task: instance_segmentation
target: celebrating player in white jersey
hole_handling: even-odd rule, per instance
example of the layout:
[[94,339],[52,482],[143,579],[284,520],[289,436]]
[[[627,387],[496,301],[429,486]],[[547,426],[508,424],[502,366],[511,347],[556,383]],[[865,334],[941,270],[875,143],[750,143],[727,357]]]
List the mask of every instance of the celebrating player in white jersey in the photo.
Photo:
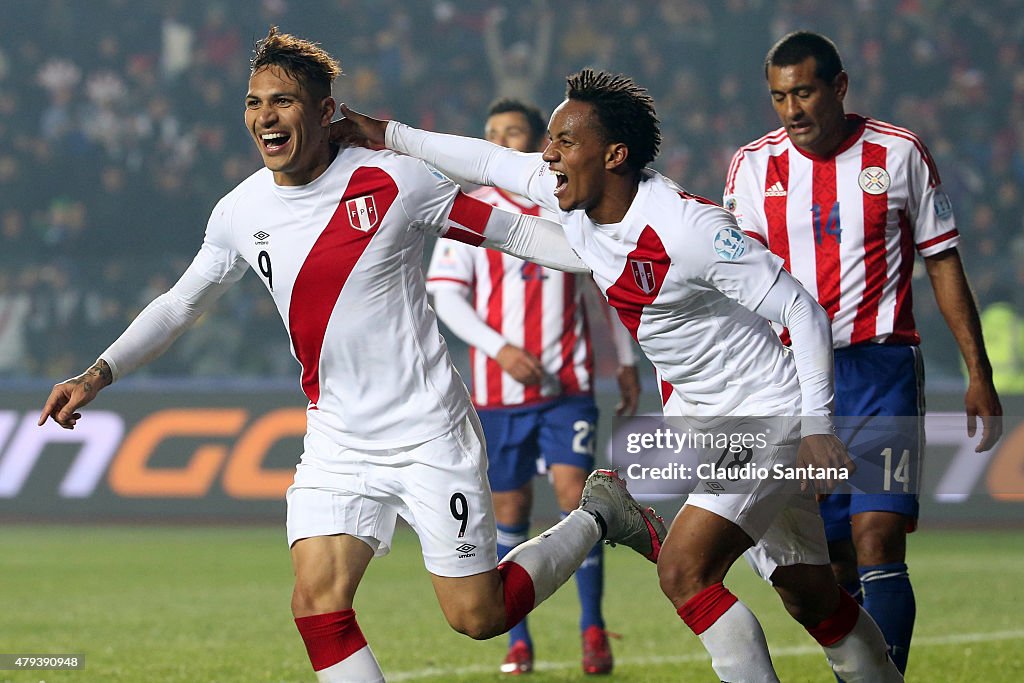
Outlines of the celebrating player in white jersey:
[[[439,319],[470,346],[473,397],[487,442],[488,474],[494,503],[499,558],[528,538],[533,479],[540,458],[551,480],[563,516],[578,505],[587,474],[593,469],[598,410],[593,397],[594,357],[583,289],[594,286],[591,277],[548,269],[496,251],[479,249],[449,240],[437,241],[426,280]],[[608,674],[614,665],[601,608],[604,579],[602,544],[596,544],[575,574],[581,606],[580,626],[585,674]],[[485,126],[485,137],[496,144],[528,153],[543,148],[545,121],[537,107],[509,98],[491,104]],[[617,412],[633,414],[640,391],[630,336],[617,320],[611,331],[621,366],[618,372],[622,400]],[[533,642],[525,619],[509,631],[509,649],[501,668],[504,673],[521,674],[533,669]],[[481,187],[471,195],[506,211],[542,216],[551,213],[522,197],[491,187]]]
[[905,672],[916,609],[906,563],[906,532],[916,527],[922,438],[919,421],[923,411],[923,375],[912,308],[911,285],[915,251],[922,255],[940,308],[960,348],[970,376],[965,398],[969,435],[974,436],[976,416],[983,418],[983,435],[977,451],[989,450],[1000,437],[1002,412],[993,382],[978,315],[957,249],[959,239],[951,204],[926,146],[911,130],[843,111],[849,81],[834,43],[817,33],[796,32],[782,38],[768,53],[764,72],[782,127],[739,149],[732,160],[725,191],[725,206],[734,212],[742,229],[782,258],[785,267],[814,295],[831,317],[834,344],[838,430],[858,465],[855,493],[833,493],[821,505],[835,574],[851,594],[863,594],[863,605],[884,631],[894,662]]
[[[628,78],[587,69],[568,78],[567,99],[554,111],[549,124],[550,142],[542,155],[520,153],[477,140],[415,130],[396,122],[377,121],[341,108],[352,121],[339,125],[338,135],[356,129],[371,141],[427,160],[469,181],[501,187],[557,211],[571,245],[592,268],[596,282],[661,375],[665,414],[714,423],[729,417],[772,426],[763,445],[748,453],[760,467],[792,467],[799,461],[841,469],[850,461],[831,428],[832,377],[831,338],[826,314],[782,267],[782,261],[740,232],[732,214],[685,191],[645,166],[656,157],[661,135],[651,98]],[[742,555],[776,588],[787,609],[821,644],[835,672],[849,682],[903,680],[887,655],[884,640],[871,618],[832,579],[821,518],[810,490],[802,491],[783,479],[718,479],[690,497],[674,521],[657,565],[661,586],[683,620],[702,639],[719,679],[731,681],[777,681],[762,629],[753,614],[721,584],[730,566]],[[792,331],[792,351],[785,350],[768,321],[783,323]]]
[[336,107],[330,85],[340,70],[337,62],[315,44],[274,30],[255,48],[245,105],[245,123],[266,164],[216,204],[199,254],[172,289],[152,302],[87,372],[54,386],[40,416],[72,429],[81,415],[77,411],[113,381],[160,354],[251,266],[258,272],[277,305],[302,368],[302,387],[309,400],[304,451],[287,494],[287,532],[295,576],[291,610],[320,681],[383,681],[383,675],[359,628],[352,607],[354,594],[372,557],[387,554],[399,514],[417,533],[439,603],[451,627],[476,639],[504,632],[566,581],[600,538],[623,543],[656,560],[663,528],[610,477],[592,484],[586,504],[541,537],[520,546],[497,565],[495,531],[480,428],[466,390],[451,363],[426,298],[422,261],[426,229],[523,255],[545,254],[540,262],[586,272],[556,224],[502,211],[460,193],[455,184],[422,162],[388,152],[333,146],[328,129]]

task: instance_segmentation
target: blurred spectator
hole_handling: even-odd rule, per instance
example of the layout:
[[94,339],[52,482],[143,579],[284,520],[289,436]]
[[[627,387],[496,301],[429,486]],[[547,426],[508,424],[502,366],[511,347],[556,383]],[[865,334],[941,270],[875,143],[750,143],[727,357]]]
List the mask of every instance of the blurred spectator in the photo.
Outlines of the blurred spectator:
[[494,7],[487,14],[484,34],[487,57],[495,87],[493,98],[504,97],[526,102],[537,101],[538,89],[543,81],[549,77],[547,71],[554,27],[554,18],[545,0],[536,0],[530,5],[523,5],[515,12],[514,19],[525,19],[526,33],[508,47],[503,47],[502,27],[506,23],[507,11],[504,7]]
[[28,350],[28,323],[31,312],[31,301],[27,293],[15,286],[14,277],[8,272],[0,271],[0,376],[30,376],[32,372]]
[[[261,164],[240,122],[250,46],[271,25],[319,40],[341,58],[346,77],[338,82],[336,96],[364,110],[439,130],[478,135],[478,122],[494,95],[520,96],[550,110],[563,98],[565,75],[587,65],[629,73],[653,93],[663,122],[663,153],[655,165],[696,194],[719,198],[732,149],[775,125],[759,63],[774,40],[792,29],[806,28],[832,35],[862,82],[848,108],[909,127],[922,135],[939,163],[963,233],[963,255],[983,309],[994,302],[1000,286],[1024,293],[1024,274],[1013,260],[1011,244],[1024,232],[1024,49],[1024,11],[1017,0],[915,2],[903,0],[869,0],[832,4],[803,0],[652,0],[646,3],[588,0],[541,1],[405,0],[94,0],[89,3],[49,0],[7,4],[0,30],[0,135],[7,143],[0,155],[0,264],[9,278],[4,287],[33,302],[29,323],[28,368],[51,379],[64,367],[86,366],[102,349],[80,331],[102,326],[98,339],[108,339],[143,302],[135,300],[151,278],[173,276],[177,262],[190,258],[215,200]],[[190,363],[174,357],[150,367],[152,373],[220,372],[294,376],[295,369],[270,362],[276,351],[232,341],[224,330],[209,329],[192,345]],[[932,378],[959,381],[958,358],[938,337],[924,348]],[[274,312],[225,303],[244,339]],[[70,334],[76,325],[75,359],[50,357],[45,334]],[[943,328],[940,314],[921,296],[918,325],[927,330]],[[68,300],[92,302],[82,321],[64,320]],[[1008,302],[1021,317],[1024,300]]]

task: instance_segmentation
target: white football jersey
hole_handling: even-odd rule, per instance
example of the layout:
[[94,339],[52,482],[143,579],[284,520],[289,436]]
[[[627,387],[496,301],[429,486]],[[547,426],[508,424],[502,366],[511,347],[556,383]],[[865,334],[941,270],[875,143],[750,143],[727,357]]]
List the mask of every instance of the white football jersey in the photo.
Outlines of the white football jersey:
[[646,170],[626,216],[617,224],[603,225],[592,222],[584,210],[558,212],[554,177],[542,161],[529,177],[527,197],[559,213],[569,244],[592,269],[596,283],[657,370],[662,382],[662,399],[687,415],[702,416],[800,414],[801,394],[793,354],[783,347],[768,320],[753,312],[777,278],[783,262],[755,241],[744,237],[731,213],[707,200],[691,195],[660,174]]
[[942,189],[937,169],[925,145],[910,131],[877,120],[848,115],[860,125],[830,158],[819,158],[793,146],[782,127],[739,149],[732,160],[724,195],[724,206],[734,213],[741,228],[783,259],[785,266],[820,303],[832,319],[834,347],[866,342],[916,344],[920,341],[912,313],[911,283],[915,250],[926,257],[957,246],[959,239],[949,198]]
[[[437,242],[428,272],[428,293],[451,287],[463,293],[471,290],[474,309],[480,318],[510,343],[525,349],[541,360],[545,376],[540,384],[524,385],[503,371],[499,364],[474,346],[469,346],[474,402],[479,407],[495,408],[536,403],[564,395],[586,394],[592,391],[594,361],[583,295],[589,277],[550,269],[492,250],[478,249],[467,244],[444,239]],[[496,188],[482,186],[471,195],[505,211],[558,218],[534,204]]]
[[203,245],[192,266],[211,282],[237,281],[251,265],[272,295],[289,334],[293,353],[302,366],[301,385],[309,400],[308,424],[346,447],[381,449],[420,443],[451,430],[469,410],[469,396],[450,359],[427,300],[422,266],[425,235],[411,224],[456,224],[482,232],[492,207],[460,193],[456,185],[422,161],[388,152],[354,148],[341,150],[324,174],[305,186],[278,187],[268,169],[259,170],[222,199],[213,211]]

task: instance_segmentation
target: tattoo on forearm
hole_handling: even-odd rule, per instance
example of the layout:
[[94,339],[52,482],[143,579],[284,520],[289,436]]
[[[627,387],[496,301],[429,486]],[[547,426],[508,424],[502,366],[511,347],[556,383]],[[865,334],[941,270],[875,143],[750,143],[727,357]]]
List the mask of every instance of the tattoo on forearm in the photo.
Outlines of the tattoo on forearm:
[[104,360],[100,359],[92,366],[80,375],[77,379],[82,385],[85,390],[90,393],[94,390],[92,379],[97,378],[101,380],[103,386],[111,384],[113,380],[112,376],[112,372],[108,364]]

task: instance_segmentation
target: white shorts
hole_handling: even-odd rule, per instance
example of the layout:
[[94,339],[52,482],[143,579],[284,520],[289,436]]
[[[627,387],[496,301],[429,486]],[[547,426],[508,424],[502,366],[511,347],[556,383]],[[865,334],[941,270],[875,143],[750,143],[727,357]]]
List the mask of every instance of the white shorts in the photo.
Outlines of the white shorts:
[[433,574],[446,577],[460,577],[485,572],[497,567],[496,533],[482,432],[475,412],[470,410],[466,418],[449,433],[410,447],[381,450],[357,450],[338,445],[318,431],[308,431],[304,440],[304,452],[296,470],[294,482],[286,492],[288,546],[303,538],[349,533],[368,543],[378,557],[389,553],[398,515],[407,521],[419,537],[425,566]]
[[[745,553],[748,562],[767,581],[777,567],[798,564],[829,564],[829,558],[823,523],[812,491],[800,491],[800,482],[771,476],[765,477],[750,476],[736,479],[720,478],[699,483],[684,505],[702,508],[731,521],[741,528],[756,544]],[[754,418],[730,418],[730,430],[756,434],[771,430],[765,448],[752,448],[752,463],[772,474],[775,464],[795,465],[800,441],[799,418],[772,418],[765,420]]]

